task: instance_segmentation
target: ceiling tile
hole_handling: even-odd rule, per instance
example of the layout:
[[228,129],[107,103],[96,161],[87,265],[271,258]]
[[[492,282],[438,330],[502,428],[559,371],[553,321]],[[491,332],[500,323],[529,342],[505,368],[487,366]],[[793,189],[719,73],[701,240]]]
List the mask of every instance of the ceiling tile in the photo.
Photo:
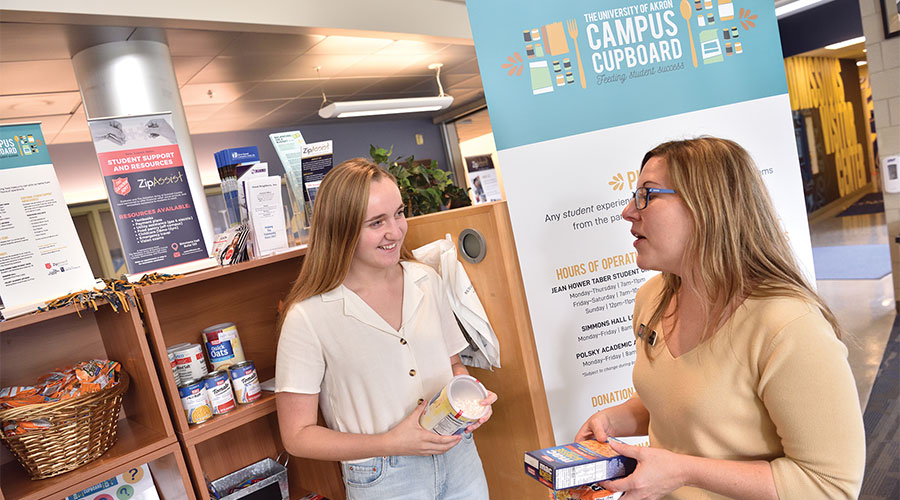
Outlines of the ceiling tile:
[[452,75],[448,77],[444,87],[452,89],[472,89],[477,90],[482,89],[482,83],[480,75]]
[[0,62],[60,59],[70,59],[70,55],[67,38],[67,27],[63,25],[22,23],[0,23]]
[[262,81],[295,59],[296,55],[288,54],[267,54],[263,56],[217,56],[188,82],[192,84],[203,83],[241,82],[252,81]]
[[44,136],[45,141],[49,142],[63,127],[70,118],[71,114],[63,114],[59,115],[55,115],[36,117],[32,117],[25,119],[18,118],[16,119],[8,119],[0,120],[0,124],[7,124],[29,122],[41,122],[41,130]]
[[379,55],[406,55],[415,56],[417,55],[424,56],[433,54],[449,46],[448,44],[422,42],[418,41],[402,40],[398,40],[375,53]]
[[[337,75],[350,66],[366,57],[362,55],[318,55],[304,54],[288,64],[281,70],[271,75],[270,80],[314,78],[329,78]],[[321,69],[317,72],[316,67]]]
[[474,46],[468,45],[451,45],[433,55],[435,62],[439,62],[444,64],[442,70],[452,70],[456,67],[462,64],[474,61],[476,57]]
[[233,32],[178,29],[168,29],[166,32],[171,56],[217,56],[240,34]]
[[0,118],[4,119],[11,118],[29,117],[62,114],[68,114],[75,110],[81,103],[81,97],[79,92],[61,92],[52,93],[17,95],[6,95],[0,96]]
[[258,84],[242,97],[243,100],[292,99],[314,91],[318,92],[321,85],[325,80],[287,80],[281,81],[262,82]]
[[250,90],[256,84],[248,82],[241,82],[237,83],[194,84],[184,85],[180,90],[183,105],[223,104],[232,102]]
[[367,55],[372,54],[392,44],[395,41],[391,39],[336,36],[329,36],[317,44],[308,51],[308,54],[317,55]]
[[316,114],[321,104],[321,100],[317,99],[301,98],[292,101],[257,121],[252,124],[257,128],[276,128],[287,127],[299,124],[304,119]]
[[241,33],[220,55],[238,56],[252,54],[268,53],[283,54],[291,54],[300,55],[326,38],[322,35],[299,35],[264,33]]
[[411,57],[408,55],[371,55],[363,57],[359,62],[352,65],[340,72],[340,76],[370,76],[385,77],[397,74],[412,66],[416,68],[415,74],[427,73],[431,71],[427,69],[428,62],[424,62],[429,56],[419,57]]
[[206,120],[215,113],[225,107],[228,103],[221,103],[217,104],[209,104],[186,106],[183,107],[186,118],[189,124]]
[[366,87],[370,86],[380,80],[379,78],[333,78],[322,81],[322,87],[326,95],[329,99],[333,97],[351,95]]
[[472,58],[472,59],[464,61],[459,64],[451,66],[446,66],[442,70],[442,75],[444,72],[443,70],[447,70],[448,73],[457,73],[480,74],[478,64],[476,59]]
[[0,94],[6,95],[13,94],[25,94],[53,92],[78,91],[78,85],[74,73],[71,59],[58,59],[56,60],[44,60],[9,62],[0,62]]
[[172,61],[175,72],[178,85],[183,86],[207,64],[214,58],[211,56],[172,56]]
[[53,144],[79,142],[89,142],[92,140],[83,108],[83,106],[79,106],[75,112],[52,141]]
[[[416,87],[417,90],[426,90],[424,87],[428,87],[428,90],[433,89],[434,91],[433,96],[438,94],[437,85],[433,76],[402,76],[400,77],[392,77],[381,79],[371,85],[360,90],[357,94],[401,93]],[[424,88],[419,89],[419,85]]]
[[279,100],[255,101],[236,101],[226,106],[212,115],[208,120],[219,120],[228,122],[243,121],[245,125],[251,123],[290,101],[286,99],[277,99]]

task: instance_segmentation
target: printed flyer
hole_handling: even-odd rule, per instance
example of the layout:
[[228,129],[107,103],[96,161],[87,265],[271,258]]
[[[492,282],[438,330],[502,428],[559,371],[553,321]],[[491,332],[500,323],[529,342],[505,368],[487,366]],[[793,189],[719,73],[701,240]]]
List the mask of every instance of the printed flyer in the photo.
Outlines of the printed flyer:
[[474,204],[478,204],[502,200],[502,195],[499,186],[499,182],[491,155],[479,155],[477,156],[470,156],[465,158],[467,172],[472,190],[472,196]]
[[468,3],[469,16],[496,144],[546,391],[556,443],[570,443],[582,423],[595,411],[622,403],[635,392],[630,377],[637,347],[631,323],[635,292],[654,273],[637,268],[629,223],[620,217],[636,186],[642,155],[661,142],[710,135],[733,139],[749,151],[760,169],[797,257],[809,277],[813,277],[812,255],[778,31],[771,0],[636,0],[548,2],[498,0]]
[[208,258],[207,252],[174,130],[171,124],[171,113],[90,120],[89,124],[129,272],[135,274]]
[[62,194],[39,123],[0,126],[0,306],[6,318],[30,311],[44,302],[72,292],[94,288],[94,278]]

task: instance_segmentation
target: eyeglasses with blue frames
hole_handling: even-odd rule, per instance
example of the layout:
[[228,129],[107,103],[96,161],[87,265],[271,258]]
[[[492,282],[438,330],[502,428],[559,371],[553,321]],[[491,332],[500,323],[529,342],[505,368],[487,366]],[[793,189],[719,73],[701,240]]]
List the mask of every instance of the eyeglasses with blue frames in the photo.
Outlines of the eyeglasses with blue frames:
[[657,194],[661,193],[666,194],[675,194],[676,190],[656,188],[640,187],[634,191],[633,196],[636,209],[641,210],[646,208],[652,194]]

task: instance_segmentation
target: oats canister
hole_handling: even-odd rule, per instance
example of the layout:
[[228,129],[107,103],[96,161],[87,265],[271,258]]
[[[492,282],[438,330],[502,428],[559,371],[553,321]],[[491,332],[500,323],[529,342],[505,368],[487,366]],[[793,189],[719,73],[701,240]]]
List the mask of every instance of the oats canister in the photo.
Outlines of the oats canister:
[[203,340],[209,360],[213,370],[223,370],[234,364],[239,363],[245,360],[245,359],[235,323],[230,322],[210,326],[202,331]]
[[475,422],[484,415],[486,408],[479,403],[488,397],[488,392],[478,380],[468,375],[457,375],[451,379],[447,385],[431,399],[419,420],[420,425],[425,429],[441,435],[448,435],[461,434],[471,424]]

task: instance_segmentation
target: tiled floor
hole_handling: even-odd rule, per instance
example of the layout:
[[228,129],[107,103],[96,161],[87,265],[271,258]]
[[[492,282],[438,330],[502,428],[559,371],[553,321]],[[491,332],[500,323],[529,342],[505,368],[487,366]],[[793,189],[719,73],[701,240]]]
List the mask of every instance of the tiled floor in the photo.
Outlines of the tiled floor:
[[[832,310],[847,333],[844,340],[849,352],[848,358],[857,383],[861,407],[865,408],[888,338],[896,314],[892,278],[890,274],[878,280],[817,280],[818,291]],[[878,244],[889,244],[884,213],[841,217],[834,216],[863,195],[859,194],[845,200],[838,206],[831,207],[810,217],[810,232],[813,247],[827,246]]]

